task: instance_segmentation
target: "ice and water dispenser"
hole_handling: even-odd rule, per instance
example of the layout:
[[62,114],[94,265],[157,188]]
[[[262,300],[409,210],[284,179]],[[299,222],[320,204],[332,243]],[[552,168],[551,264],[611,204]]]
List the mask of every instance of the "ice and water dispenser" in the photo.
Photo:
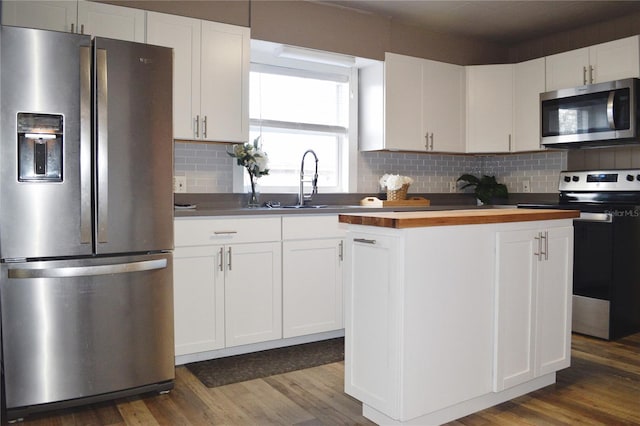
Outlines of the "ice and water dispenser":
[[23,182],[61,182],[63,169],[63,116],[54,114],[30,113],[18,113],[17,120],[18,144],[18,181]]

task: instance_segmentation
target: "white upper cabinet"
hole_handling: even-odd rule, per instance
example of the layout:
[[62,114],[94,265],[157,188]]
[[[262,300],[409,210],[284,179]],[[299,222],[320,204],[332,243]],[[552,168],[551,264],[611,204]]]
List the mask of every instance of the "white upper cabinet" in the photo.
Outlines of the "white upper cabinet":
[[467,140],[467,153],[484,153],[507,152],[512,151],[513,119],[513,64],[503,65],[483,65],[466,67],[466,85],[467,101],[466,106]]
[[170,47],[174,48],[174,138],[189,140],[206,140],[222,142],[244,142],[248,140],[249,124],[248,102],[249,98],[249,48],[250,34],[248,28],[152,12],[147,12],[147,43]]
[[360,75],[360,149],[364,151],[383,150],[429,152],[464,152],[464,68],[460,66],[386,52],[384,65],[372,66],[362,69]]
[[540,101],[539,94],[545,91],[545,58],[539,58],[534,60],[518,63],[514,65],[514,129],[511,149],[514,151],[535,151],[544,149],[540,144]]
[[137,9],[128,8],[87,1],[78,1],[78,25],[81,33],[97,36],[129,41],[141,42],[145,42],[145,11]]
[[548,91],[584,85],[640,76],[640,48],[638,35],[626,38],[553,55],[546,57],[546,90]]
[[2,3],[2,21],[3,25],[8,25],[49,30],[69,32],[76,32],[77,24],[77,1],[32,1],[4,0]]
[[384,148],[391,150],[426,151],[426,141],[423,133],[422,118],[422,59],[395,54],[385,53],[385,79],[384,83],[385,93],[385,126]]
[[428,142],[428,151],[451,152],[465,152],[465,76],[464,67],[430,60],[424,60],[422,77],[423,87],[422,93],[423,97],[423,126]]
[[79,33],[130,41],[145,42],[145,12],[141,10],[86,1],[2,1],[2,21],[4,25],[10,25],[33,28]]

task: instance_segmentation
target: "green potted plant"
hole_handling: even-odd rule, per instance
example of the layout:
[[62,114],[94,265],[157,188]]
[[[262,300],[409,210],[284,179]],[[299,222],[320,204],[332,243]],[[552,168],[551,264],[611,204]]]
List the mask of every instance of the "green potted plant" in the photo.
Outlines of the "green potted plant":
[[457,179],[457,182],[465,182],[465,184],[461,186],[461,189],[465,189],[469,187],[473,188],[477,199],[484,204],[492,204],[495,199],[508,199],[508,191],[506,185],[498,183],[495,176],[491,176],[483,175],[479,178],[470,174],[464,174]]

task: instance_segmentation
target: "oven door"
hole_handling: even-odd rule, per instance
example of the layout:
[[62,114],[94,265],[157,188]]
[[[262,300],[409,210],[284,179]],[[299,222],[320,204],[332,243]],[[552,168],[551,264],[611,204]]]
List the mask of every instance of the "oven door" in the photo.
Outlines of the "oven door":
[[613,216],[608,213],[590,213],[582,212],[579,219],[574,219],[574,288],[573,293],[580,296],[604,300],[611,300],[611,285],[613,278]]

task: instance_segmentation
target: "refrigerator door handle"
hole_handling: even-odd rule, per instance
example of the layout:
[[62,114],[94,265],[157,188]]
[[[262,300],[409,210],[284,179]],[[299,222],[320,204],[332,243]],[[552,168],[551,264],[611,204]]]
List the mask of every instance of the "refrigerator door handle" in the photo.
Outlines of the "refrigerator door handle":
[[146,271],[159,269],[163,269],[167,267],[167,259],[157,259],[153,260],[106,265],[67,267],[36,269],[17,268],[8,270],[8,278],[26,279],[39,278],[66,278],[84,276],[108,275]]
[[91,104],[91,48],[83,45],[80,49],[80,154],[80,244],[88,244],[92,243],[91,186]]
[[97,112],[97,199],[97,243],[104,243],[108,242],[108,163],[108,109],[107,52],[105,49],[96,49],[96,72],[97,100],[96,104]]

